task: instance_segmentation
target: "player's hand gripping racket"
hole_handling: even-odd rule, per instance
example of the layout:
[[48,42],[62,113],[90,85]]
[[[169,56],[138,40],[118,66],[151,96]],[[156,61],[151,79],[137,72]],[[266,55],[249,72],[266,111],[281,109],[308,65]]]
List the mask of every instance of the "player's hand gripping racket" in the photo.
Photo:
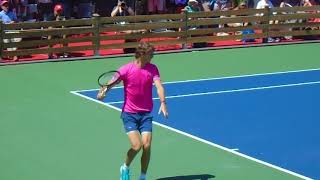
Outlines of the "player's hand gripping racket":
[[100,89],[97,95],[97,99],[99,100],[103,100],[105,97],[107,92],[114,86],[120,82],[120,73],[117,71],[109,71],[102,74],[98,77],[98,83],[101,88]]

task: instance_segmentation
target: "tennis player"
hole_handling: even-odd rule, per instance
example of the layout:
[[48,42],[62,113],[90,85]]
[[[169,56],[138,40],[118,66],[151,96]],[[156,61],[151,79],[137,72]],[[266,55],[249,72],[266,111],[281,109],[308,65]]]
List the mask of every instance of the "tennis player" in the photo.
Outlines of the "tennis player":
[[[154,82],[161,104],[160,109],[164,116],[164,117],[168,118],[168,113],[166,105],[164,88],[163,87],[160,80],[160,75],[157,66],[151,63],[153,56],[154,48],[149,44],[142,41],[136,49],[135,56],[135,60],[123,66],[118,70],[120,73],[120,78],[124,84],[124,90],[125,98],[121,116],[125,130],[129,138],[131,148],[128,150],[124,164],[120,168],[120,180],[130,180],[129,169],[131,163],[141,148],[143,150],[141,160],[141,172],[139,180],[146,180],[146,175],[150,159],[152,135],[152,122],[153,118],[151,112],[153,108],[152,91],[152,87]],[[106,89],[101,88],[97,98],[99,99],[103,99]]]

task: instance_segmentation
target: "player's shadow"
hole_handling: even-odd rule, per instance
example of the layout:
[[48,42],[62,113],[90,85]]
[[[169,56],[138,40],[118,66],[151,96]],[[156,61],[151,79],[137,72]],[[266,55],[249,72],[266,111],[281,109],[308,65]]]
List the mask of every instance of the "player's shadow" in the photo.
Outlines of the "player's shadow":
[[207,174],[204,174],[200,175],[193,175],[179,176],[169,177],[159,178],[155,180],[209,180],[215,178],[215,176],[213,175]]

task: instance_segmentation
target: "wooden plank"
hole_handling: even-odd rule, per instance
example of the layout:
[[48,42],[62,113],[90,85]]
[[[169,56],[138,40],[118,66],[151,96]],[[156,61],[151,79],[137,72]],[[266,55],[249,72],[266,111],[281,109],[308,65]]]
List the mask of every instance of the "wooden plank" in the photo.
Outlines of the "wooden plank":
[[181,14],[163,14],[161,15],[145,15],[129,16],[125,16],[107,17],[101,18],[100,24],[101,23],[103,24],[108,23],[112,23],[125,21],[126,22],[145,22],[161,20],[176,20],[183,19],[185,15]]
[[267,16],[241,16],[239,17],[233,17],[215,18],[203,19],[189,20],[188,22],[188,26],[207,25],[221,24],[234,23],[251,22],[258,22],[267,21],[269,20]]
[[218,11],[204,12],[200,12],[188,13],[188,18],[201,18],[212,17],[223,16],[227,16],[238,15],[236,16],[244,15],[248,15],[263,14],[267,14],[268,12],[268,10],[266,9],[246,9],[242,10],[236,10]]
[[166,40],[158,41],[151,41],[149,42],[150,44],[155,46],[162,45],[173,45],[180,44],[184,44],[186,43],[186,39],[182,38],[177,39]]
[[297,28],[301,27],[299,28],[308,27],[320,27],[320,22],[314,22],[316,23],[310,22],[306,23],[286,23],[274,24],[270,24],[269,27],[271,29],[276,29],[291,28]]
[[139,42],[129,42],[127,43],[119,43],[115,44],[101,45],[100,48],[103,49],[114,49],[129,48],[133,48],[138,46]]
[[87,45],[89,46],[85,46],[67,47],[58,48],[34,49],[24,49],[13,51],[4,51],[3,54],[5,56],[21,56],[26,55],[43,54],[55,53],[64,52],[82,51],[87,50],[94,50],[95,47],[91,45]]
[[67,27],[78,26],[85,26],[92,25],[93,23],[92,19],[77,19],[75,20],[56,21],[51,21],[43,22],[45,21],[37,22],[25,22],[10,24],[6,24],[4,28],[5,30],[9,30],[26,29],[36,29],[52,27],[59,27],[63,26]]
[[62,44],[74,43],[83,42],[91,42],[95,40],[95,37],[91,36],[86,36],[88,37],[79,37],[81,38],[75,37],[68,37],[65,39],[61,38],[63,37],[58,38],[54,38],[49,40],[48,39],[38,40],[28,40],[19,42],[15,42],[4,44],[4,48],[16,47],[19,48],[32,48],[36,46],[38,47],[51,45]]
[[[127,43],[111,44],[106,45],[102,45],[101,48],[104,49],[111,49],[128,48],[134,48],[138,46],[139,42],[129,42]],[[152,45],[167,45],[180,44],[185,43],[185,39],[172,39],[174,40],[170,40],[154,41],[147,41]]]
[[206,28],[202,29],[188,30],[188,35],[204,35],[216,33],[223,32],[227,33],[241,31],[249,29],[262,29],[267,25],[253,25],[255,26],[236,27],[218,28]]
[[254,34],[242,35],[238,35],[220,36],[207,36],[195,37],[191,37],[187,38],[187,42],[189,43],[202,42],[221,41],[228,40],[234,40],[246,38],[254,39],[259,38],[263,38],[267,37],[267,33],[262,33],[260,34]]
[[87,33],[91,33],[95,30],[94,29],[93,27],[88,27],[84,28],[84,27],[77,28],[73,27],[74,28],[60,28],[42,29],[38,29],[24,30],[16,31],[20,33],[6,33],[4,34],[4,38],[16,38],[35,37],[49,36],[58,35],[65,35],[76,34]]
[[306,11],[318,11],[320,10],[320,6],[319,5],[317,6],[313,6],[305,7],[301,6],[289,7],[281,7],[283,8],[277,7],[270,9],[271,12],[281,13],[296,12],[303,11],[301,12]]
[[274,37],[289,36],[301,36],[316,35],[320,35],[320,30],[302,30],[300,31],[296,31],[280,32],[282,31],[270,32],[268,33],[270,37]]
[[100,54],[100,50],[99,52],[100,46],[100,16],[96,14],[94,17],[94,23],[93,30],[94,28],[94,33],[95,41],[94,39],[93,43],[95,47],[95,48],[94,52],[95,56],[99,56]]
[[120,31],[133,30],[142,30],[140,29],[148,30],[166,28],[178,28],[183,27],[185,26],[185,22],[183,22],[177,21],[179,22],[173,21],[175,22],[170,22],[152,23],[139,23],[120,25],[116,24],[105,26],[101,28],[100,27],[100,32]]
[[180,37],[185,35],[185,32],[181,31],[182,32],[168,32],[152,33],[137,33],[129,34],[123,33],[111,36],[101,36],[101,40],[116,40],[131,39],[135,39],[152,38],[169,37]]
[[271,16],[270,15],[270,20],[274,21],[275,20],[279,20],[281,21],[295,19],[303,19],[316,18],[320,18],[320,13],[301,13],[297,14],[285,14],[279,15],[279,14]]

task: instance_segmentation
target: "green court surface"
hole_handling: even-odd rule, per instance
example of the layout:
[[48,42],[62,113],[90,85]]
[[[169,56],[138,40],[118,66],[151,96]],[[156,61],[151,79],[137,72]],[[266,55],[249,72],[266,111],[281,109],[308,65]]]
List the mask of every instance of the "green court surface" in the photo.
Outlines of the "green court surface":
[[[123,162],[124,156],[129,146],[127,137],[123,130],[119,112],[91,101],[73,95],[69,91],[97,88],[96,77],[106,70],[115,69],[129,61],[133,57],[121,57],[81,61],[53,62],[7,66],[0,66],[0,180],[114,180],[119,179],[119,167]],[[217,50],[199,51],[156,55],[153,61],[160,69],[162,81],[174,81],[264,73],[320,68],[320,61],[318,55],[320,44],[311,44],[289,45]],[[148,174],[149,180],[162,179],[172,180],[181,178],[187,180],[200,179],[227,180],[289,180],[300,179],[295,176],[236,155],[155,125],[152,157]],[[132,166],[132,179],[138,179],[140,164],[140,160],[138,155]]]

